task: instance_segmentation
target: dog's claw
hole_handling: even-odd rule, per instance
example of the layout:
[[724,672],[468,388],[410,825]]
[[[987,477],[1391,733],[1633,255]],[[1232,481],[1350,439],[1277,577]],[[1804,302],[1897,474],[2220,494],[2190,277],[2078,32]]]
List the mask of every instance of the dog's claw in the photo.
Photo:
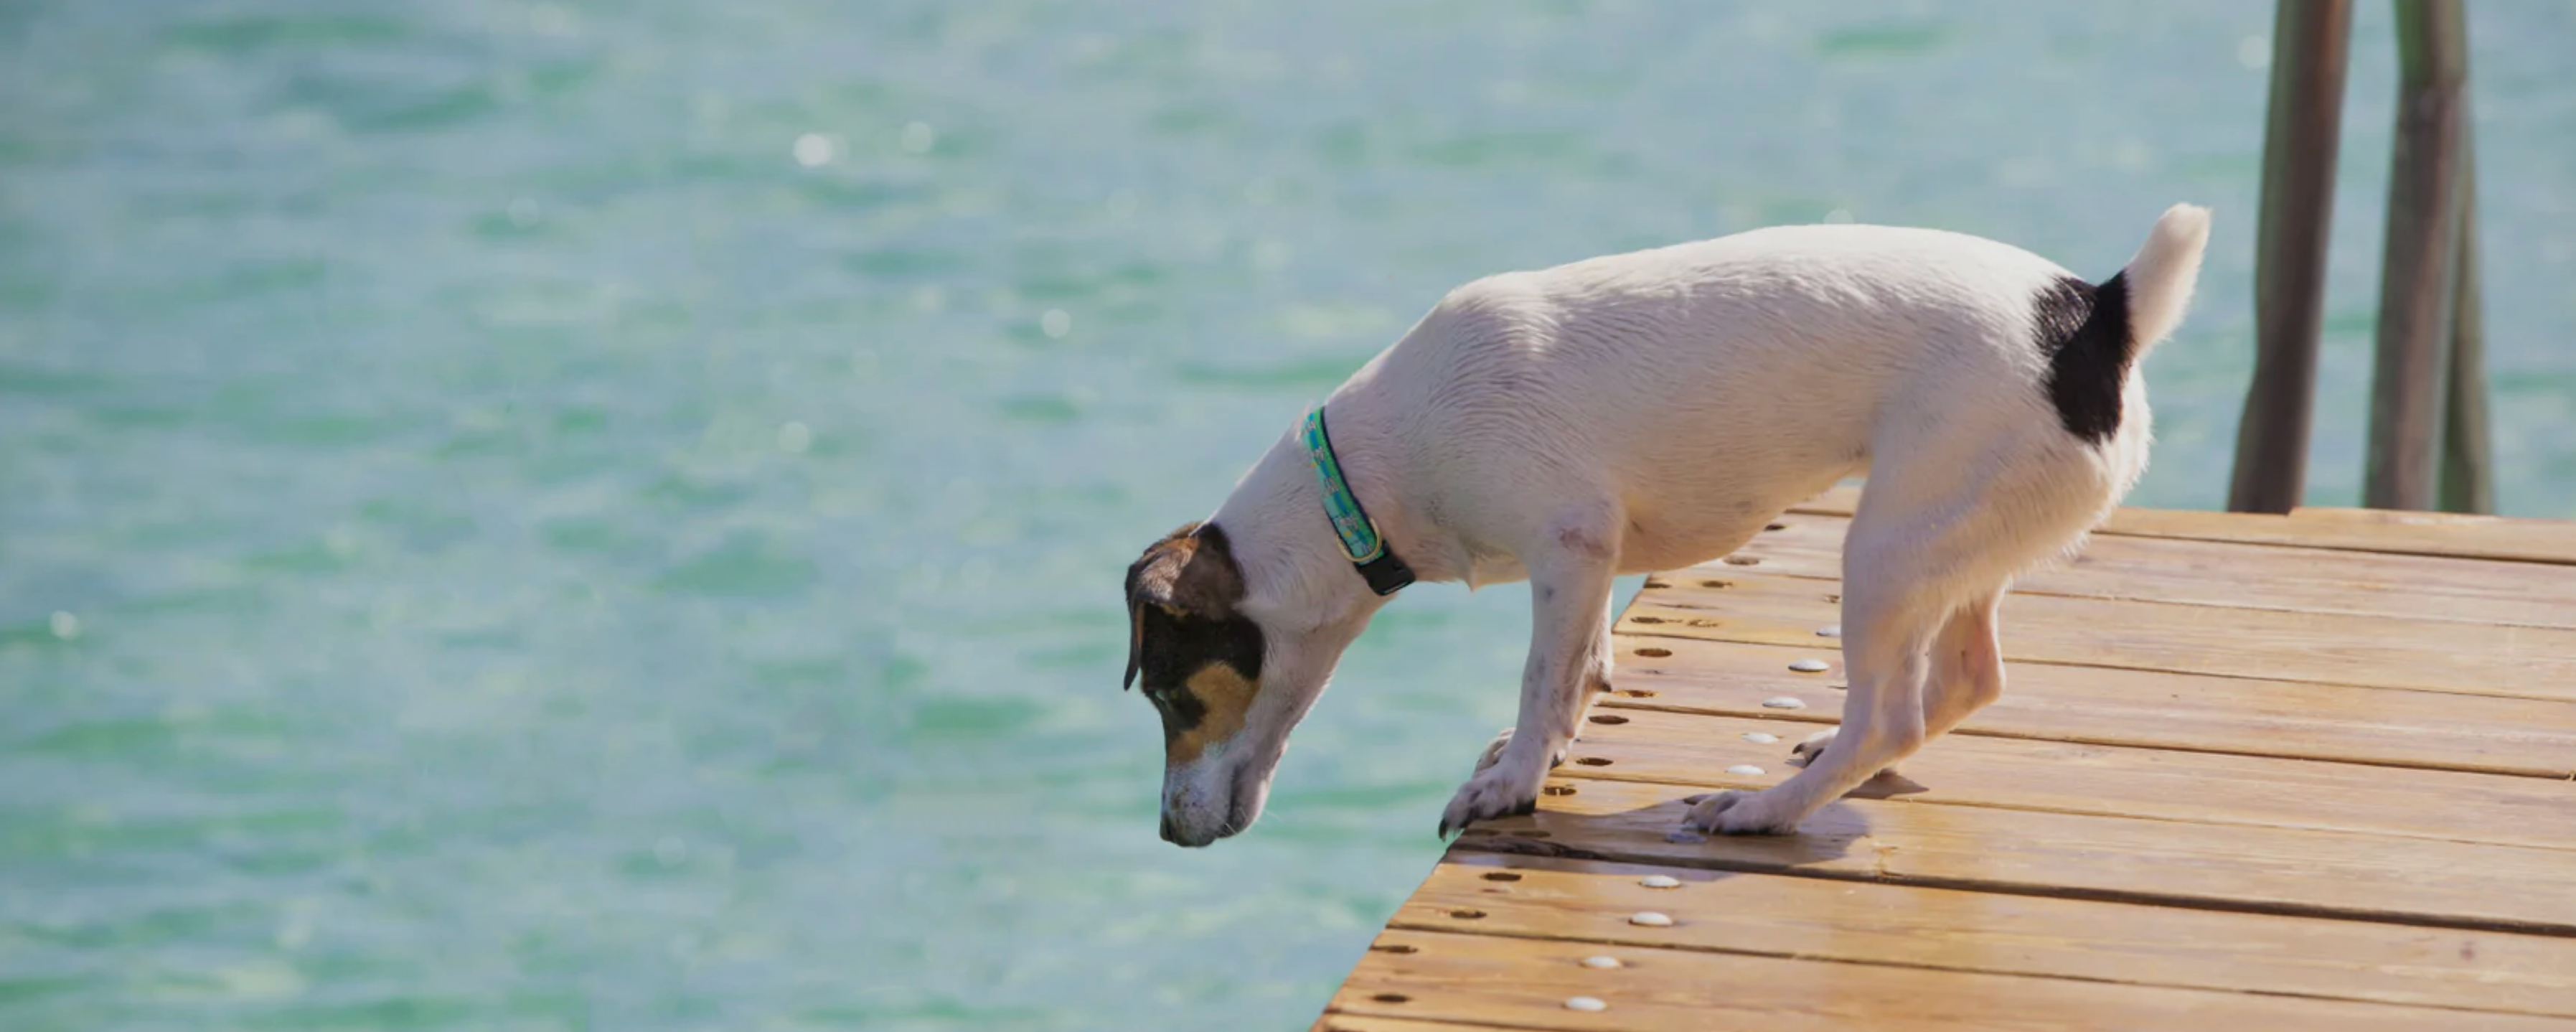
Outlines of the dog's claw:
[[1543,769],[1537,777],[1524,776],[1512,770],[1509,765],[1499,765],[1479,772],[1463,784],[1445,808],[1440,826],[1444,840],[1453,830],[1462,831],[1476,821],[1529,814],[1536,811],[1538,782],[1545,776]]
[[1786,762],[1792,766],[1803,768],[1812,764],[1833,740],[1839,728],[1828,728],[1810,736],[1793,747],[1790,756]]

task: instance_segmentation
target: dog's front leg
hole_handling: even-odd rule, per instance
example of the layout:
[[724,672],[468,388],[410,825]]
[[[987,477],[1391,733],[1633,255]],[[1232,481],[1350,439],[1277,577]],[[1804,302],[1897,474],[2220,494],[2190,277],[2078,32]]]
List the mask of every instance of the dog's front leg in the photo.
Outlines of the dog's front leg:
[[1589,700],[1609,684],[1608,612],[1616,556],[1615,521],[1560,520],[1541,555],[1523,557],[1532,579],[1533,633],[1521,691],[1518,720],[1506,743],[1459,789],[1445,810],[1439,828],[1443,837],[1478,820],[1531,812],[1549,769],[1562,760]]

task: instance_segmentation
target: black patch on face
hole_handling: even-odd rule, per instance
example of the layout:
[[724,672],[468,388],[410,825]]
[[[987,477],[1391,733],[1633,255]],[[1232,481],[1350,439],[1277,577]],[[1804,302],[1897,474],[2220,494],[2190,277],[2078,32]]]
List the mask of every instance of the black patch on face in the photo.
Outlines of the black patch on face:
[[1213,524],[1184,526],[1148,549],[1127,572],[1126,591],[1132,624],[1127,682],[1132,685],[1141,677],[1146,692],[1163,716],[1168,743],[1199,727],[1208,717],[1208,704],[1189,688],[1190,679],[1213,665],[1223,665],[1248,684],[1258,685],[1266,642],[1259,625],[1234,609],[1244,594],[1241,573],[1224,532]]
[[1207,705],[1187,686],[1190,679],[1212,664],[1226,666],[1247,682],[1258,684],[1264,651],[1263,633],[1253,621],[1239,616],[1210,620],[1187,614],[1176,616],[1149,606],[1139,615],[1144,626],[1139,671],[1144,690],[1162,712],[1168,741],[1197,728],[1207,716]]
[[2122,416],[2122,389],[2134,349],[2128,310],[2128,292],[2124,272],[2097,286],[2064,277],[2041,289],[2033,304],[2038,348],[2051,359],[2045,388],[2065,430],[2079,438],[2097,445],[2109,439],[2119,427]]

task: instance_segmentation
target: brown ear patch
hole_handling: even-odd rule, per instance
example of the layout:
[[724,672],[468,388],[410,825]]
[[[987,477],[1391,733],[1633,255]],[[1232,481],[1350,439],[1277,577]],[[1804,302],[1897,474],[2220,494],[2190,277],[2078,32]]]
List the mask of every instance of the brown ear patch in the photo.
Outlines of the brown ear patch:
[[1191,524],[1181,527],[1152,546],[1131,566],[1126,580],[1130,608],[1140,604],[1177,609],[1186,614],[1208,619],[1228,616],[1244,594],[1242,576],[1224,532],[1214,524]]
[[1212,524],[1191,523],[1183,525],[1148,548],[1127,572],[1125,588],[1131,620],[1130,652],[1122,686],[1133,687],[1143,665],[1147,646],[1147,610],[1157,610],[1173,620],[1225,620],[1233,617],[1233,607],[1244,595],[1242,576],[1223,530]]

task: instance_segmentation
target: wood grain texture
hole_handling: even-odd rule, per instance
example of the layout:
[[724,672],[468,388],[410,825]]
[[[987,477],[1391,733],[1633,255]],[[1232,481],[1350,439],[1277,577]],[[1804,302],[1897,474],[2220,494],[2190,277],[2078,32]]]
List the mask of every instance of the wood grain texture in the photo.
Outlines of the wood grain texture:
[[[2422,513],[2343,520],[2311,518],[2316,510],[2298,510],[2288,515],[2121,508],[2096,531],[2101,534],[2240,542],[2319,550],[2370,552],[2507,560],[2576,566],[2576,522],[2524,518]],[[1788,511],[1847,516],[1853,514],[1860,490],[1847,484],[1794,506]]]
[[[2005,736],[2505,774],[2561,780],[2576,778],[2576,703],[2061,665],[2019,660],[2008,665],[2005,695],[1953,734]],[[1618,636],[1615,689],[1598,704],[1605,711],[1633,709],[1825,723],[1836,722],[1841,704],[1841,659],[1831,639],[1814,638],[1802,647]],[[1825,673],[1789,671],[1788,663],[1806,657],[1828,662]],[[1799,697],[1809,708],[1793,711],[1765,708],[1765,699]],[[1634,655],[1637,648],[1660,648],[1669,655],[1651,658]]]
[[[2576,571],[2543,564],[2389,554],[2335,552],[2207,541],[2098,535],[2073,560],[2032,571],[2014,584],[2015,593],[2398,617],[2419,620],[2576,629]],[[1760,559],[1760,571],[1812,578],[1839,579],[1848,517],[1792,514],[1774,523],[1781,529],[1760,534],[1736,555]],[[1723,577],[1741,568],[1720,562],[1671,573],[1668,578]]]
[[1793,837],[1710,837],[1681,832],[1686,798],[1704,787],[1585,778],[1572,796],[1546,795],[1535,815],[1479,823],[1459,839],[1459,848],[1718,869],[1777,872],[1969,889],[2559,935],[2576,935],[2576,865],[2563,850],[2402,838],[2334,831],[2223,825],[1846,798],[1808,818]]
[[[1861,790],[1911,804],[1978,806],[2214,824],[2316,829],[2473,843],[2483,842],[2576,850],[2576,782],[1980,736],[1954,735],[1937,739],[1900,766],[1901,778],[1879,778]],[[1818,728],[1801,722],[1607,710],[1593,713],[1557,774],[1570,778],[1606,778],[1728,788],[1766,788],[1797,772],[1785,761],[1793,744]],[[1736,764],[1761,767],[1761,775],[1728,773]],[[1776,743],[1747,742],[1745,734],[1771,734]],[[1595,767],[1586,758],[1612,761]],[[2565,860],[2576,869],[2576,851]]]
[[[1411,952],[1368,951],[1330,1006],[1338,1013],[1396,1018],[1432,1017],[1519,1028],[1643,1032],[1745,1028],[1776,1032],[1820,1030],[2155,1030],[2218,1028],[2377,1030],[2468,1029],[2524,1030],[2568,1027],[2558,1018],[2272,996],[1690,951],[1615,948],[1626,966],[1610,970],[1587,969],[1579,961],[1604,949],[1593,944],[1389,930],[1377,945],[1410,948]],[[1566,1009],[1564,1002],[1574,995],[1599,998],[1609,1006],[1596,1014]]]
[[[1682,828],[1688,798],[1718,788],[1759,789],[1788,777],[1793,744],[1838,718],[1844,694],[1839,650],[1840,542],[1854,493],[1846,488],[1802,507],[1726,562],[1655,575],[1616,627],[1613,689],[1596,704],[1533,814],[1471,826],[1359,964],[1316,1028],[1337,1032],[1439,1032],[1460,1029],[2576,1028],[2576,570],[2576,526],[2341,509],[2263,516],[2121,510],[2081,560],[2027,577],[2002,614],[2008,685],[2002,701],[1784,837],[1714,838]],[[1564,1007],[1577,994],[1609,1002],[1599,1014]],[[1669,927],[1631,924],[1642,909],[1671,915]],[[1624,962],[1604,971],[1579,962],[1602,953]],[[1673,889],[1639,884],[1650,872],[1679,880]]]
[[[2106,667],[2399,688],[2521,698],[2576,700],[2576,630],[2426,622],[2387,617],[2321,614],[2015,594],[2005,598],[2001,620],[2005,658]],[[1763,574],[1753,566],[1727,576],[1681,575],[1652,578],[1618,626],[1620,633],[1790,645],[1813,645],[1816,628],[1839,621],[1839,583]],[[1620,654],[1622,662],[1638,651],[1633,646]]]
[[[1389,923],[1390,928],[1800,958],[2564,1016],[2576,1016],[2576,940],[2493,932],[2361,925],[2348,922],[1740,873],[1459,852],[1438,867]],[[1641,910],[1665,913],[1676,921],[1671,927],[1639,927],[1627,919]],[[1681,882],[1677,888],[1647,888],[1639,879],[1660,873]]]

